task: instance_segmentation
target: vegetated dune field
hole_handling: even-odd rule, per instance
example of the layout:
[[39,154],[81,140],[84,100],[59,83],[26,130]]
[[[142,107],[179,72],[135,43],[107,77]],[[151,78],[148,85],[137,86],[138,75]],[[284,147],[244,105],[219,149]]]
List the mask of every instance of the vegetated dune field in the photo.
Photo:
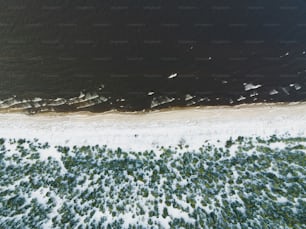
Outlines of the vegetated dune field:
[[0,228],[61,228],[65,227],[80,228],[205,228],[290,228],[303,228],[306,222],[306,135],[306,106],[303,102],[294,104],[275,104],[247,105],[236,107],[206,107],[168,110],[148,113],[120,113],[112,112],[99,114],[83,113],[52,113],[29,116],[17,113],[0,113]]

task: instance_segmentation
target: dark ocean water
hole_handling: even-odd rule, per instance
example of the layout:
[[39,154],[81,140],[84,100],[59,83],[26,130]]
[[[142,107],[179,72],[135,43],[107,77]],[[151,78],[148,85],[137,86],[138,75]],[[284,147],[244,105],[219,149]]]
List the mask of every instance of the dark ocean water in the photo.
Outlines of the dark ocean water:
[[0,109],[26,110],[31,112],[52,110],[59,111],[89,110],[94,111],[103,111],[112,109],[129,110],[158,109],[173,106],[214,105],[230,105],[242,103],[292,101],[306,100],[306,0],[239,0],[233,1],[217,0],[173,0],[163,1],[133,0],[127,1],[111,0],[9,0],[0,0]]

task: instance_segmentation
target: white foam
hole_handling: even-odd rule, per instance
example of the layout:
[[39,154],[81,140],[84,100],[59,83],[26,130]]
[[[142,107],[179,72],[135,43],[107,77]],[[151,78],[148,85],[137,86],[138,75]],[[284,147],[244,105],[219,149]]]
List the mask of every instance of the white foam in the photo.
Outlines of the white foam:
[[253,90],[259,88],[263,86],[259,84],[257,85],[255,85],[251,83],[244,83],[245,91]]
[[279,93],[277,90],[274,89],[270,91],[269,94],[271,95],[275,95]]
[[189,94],[186,94],[185,99],[185,101],[188,101],[194,98],[195,97]]
[[240,96],[237,100],[237,101],[241,101],[246,99],[246,97],[242,96]]
[[154,108],[164,104],[170,103],[174,101],[176,99],[174,98],[173,98],[165,96],[157,96],[159,97],[154,97],[152,100],[151,104],[151,108]]
[[169,76],[167,77],[170,79],[177,77],[178,74],[176,73],[174,73]]
[[291,86],[289,87],[294,87],[296,91],[297,90],[300,90],[302,88],[301,85],[297,84],[299,83],[294,83],[289,85]]

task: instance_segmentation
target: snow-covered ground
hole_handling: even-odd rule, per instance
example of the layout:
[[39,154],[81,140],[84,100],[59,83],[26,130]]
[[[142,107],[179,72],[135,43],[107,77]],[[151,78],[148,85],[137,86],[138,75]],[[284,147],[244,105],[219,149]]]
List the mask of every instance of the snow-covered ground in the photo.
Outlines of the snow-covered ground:
[[306,103],[293,103],[289,104],[261,104],[245,105],[233,107],[206,107],[177,109],[145,113],[120,113],[116,112],[100,113],[96,114],[92,113],[56,113],[40,114],[31,116],[18,113],[0,113],[0,136],[7,138],[39,138],[40,141],[47,141],[53,145],[81,145],[88,144],[93,145],[97,144],[102,145],[106,145],[110,148],[115,148],[120,147],[125,150],[147,150],[156,148],[158,146],[175,146],[180,143],[187,144],[193,149],[198,149],[206,139],[213,142],[218,140],[225,141],[231,137],[235,138],[239,136],[256,136],[267,137],[274,134],[281,135],[289,134],[295,136],[304,136],[306,132]]
[[[0,227],[7,228],[129,228],[261,228],[264,224],[276,228],[303,228],[306,202],[304,189],[306,182],[305,156],[306,148],[306,104],[300,104],[256,105],[247,105],[236,107],[218,107],[190,108],[148,113],[117,113],[113,112],[101,114],[79,113],[64,114],[53,113],[30,116],[14,113],[0,114],[0,216]],[[166,146],[179,147],[174,149]]]

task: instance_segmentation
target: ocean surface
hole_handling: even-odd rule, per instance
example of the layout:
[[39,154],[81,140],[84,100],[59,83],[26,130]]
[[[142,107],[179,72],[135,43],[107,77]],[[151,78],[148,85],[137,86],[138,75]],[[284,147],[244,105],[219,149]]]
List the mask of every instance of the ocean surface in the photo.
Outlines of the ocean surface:
[[17,0],[0,0],[0,110],[26,111],[32,113],[47,111],[73,111],[86,110],[98,112],[114,109],[121,111],[133,111],[157,109],[176,106],[221,105],[233,105],[243,103],[304,101],[306,97],[306,0],[261,0],[251,1],[241,0],[231,1],[193,0],[143,1],[95,0]]

